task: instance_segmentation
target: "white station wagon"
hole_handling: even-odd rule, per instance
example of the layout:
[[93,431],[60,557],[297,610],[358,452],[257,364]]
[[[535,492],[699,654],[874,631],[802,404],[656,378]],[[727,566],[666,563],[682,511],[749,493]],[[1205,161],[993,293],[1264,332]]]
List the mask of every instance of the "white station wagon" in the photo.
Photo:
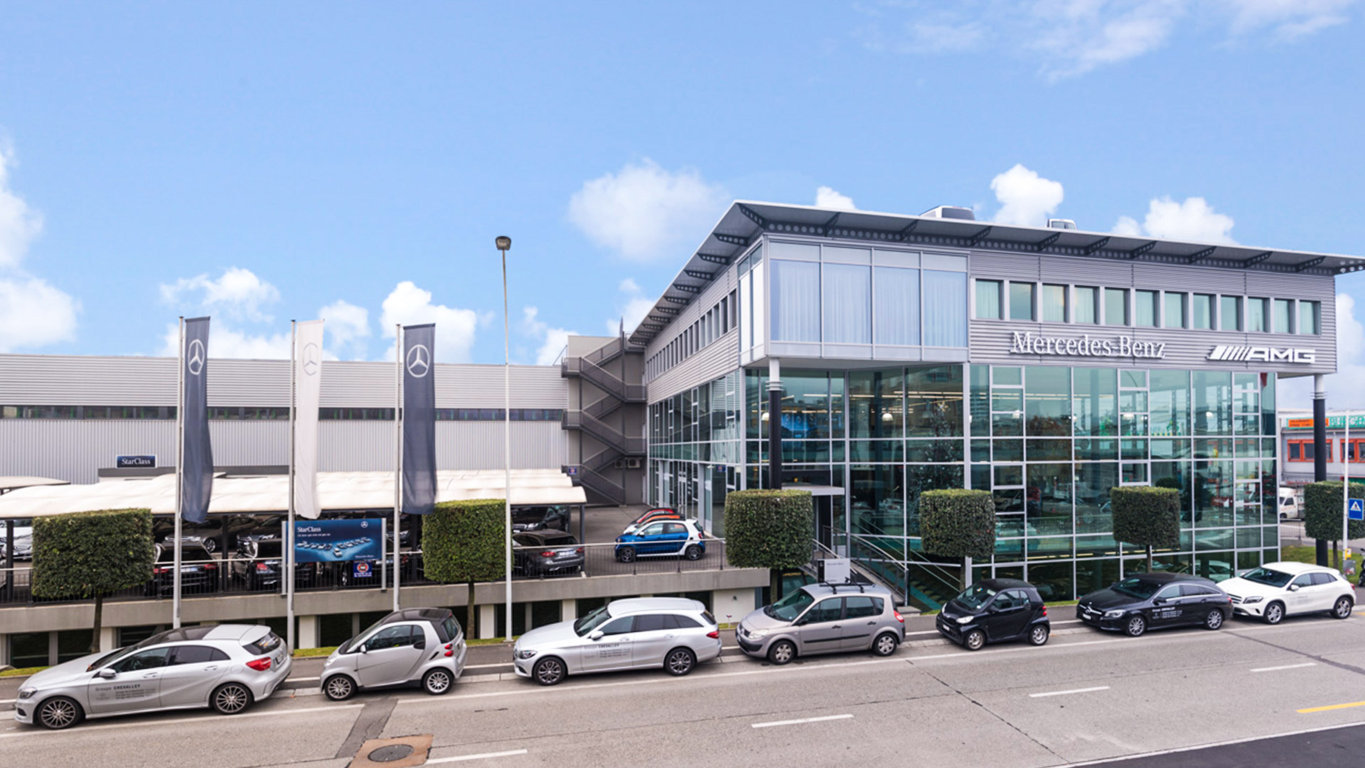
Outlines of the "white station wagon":
[[1352,586],[1337,570],[1298,562],[1272,562],[1246,572],[1237,577],[1222,581],[1217,585],[1230,597],[1236,614],[1258,617],[1270,624],[1277,624],[1287,615],[1326,612],[1338,619],[1348,618],[1352,613],[1354,602],[1354,591]]

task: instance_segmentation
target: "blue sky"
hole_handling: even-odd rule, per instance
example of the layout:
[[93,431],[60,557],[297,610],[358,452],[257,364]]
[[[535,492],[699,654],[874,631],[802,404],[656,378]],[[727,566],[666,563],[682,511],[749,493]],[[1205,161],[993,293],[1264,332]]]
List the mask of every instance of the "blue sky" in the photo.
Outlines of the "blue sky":
[[[212,356],[287,357],[288,320],[326,317],[329,352],[343,359],[382,359],[391,348],[394,322],[438,322],[438,361],[502,362],[501,278],[494,236],[512,236],[509,268],[513,361],[553,360],[566,333],[599,334],[639,318],[731,200],[744,198],[917,214],[937,204],[973,205],[981,218],[1041,225],[1048,214],[1076,219],[1082,228],[1365,256],[1365,218],[1360,216],[1365,58],[1359,54],[1362,8],[1355,0],[1257,0],[862,2],[850,3],[577,4],[335,3],[133,4],[7,3],[0,50],[0,352],[137,355],[165,354],[177,315],[213,315]],[[1332,386],[1333,405],[1365,405],[1361,324],[1343,317],[1343,370]],[[1340,278],[1338,305],[1348,312],[1365,297],[1365,276]]]

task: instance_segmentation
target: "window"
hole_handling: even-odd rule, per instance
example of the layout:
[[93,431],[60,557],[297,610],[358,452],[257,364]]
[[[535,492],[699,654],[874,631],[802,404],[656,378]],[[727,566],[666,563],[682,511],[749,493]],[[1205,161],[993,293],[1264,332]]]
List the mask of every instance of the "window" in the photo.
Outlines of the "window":
[[1298,333],[1308,335],[1315,335],[1319,333],[1319,323],[1320,303],[1316,301],[1299,301],[1299,316]]
[[[1315,458],[1314,444],[1312,438],[1287,440],[1288,455],[1287,460],[1293,462],[1312,462]],[[1332,454],[1333,440],[1327,440],[1327,462],[1333,461]]]
[[1195,329],[1213,329],[1213,296],[1205,294],[1196,294],[1192,297],[1191,308],[1191,327]]
[[1273,299],[1273,332],[1278,333],[1293,333],[1291,325],[1292,319],[1291,301],[1286,299]]
[[820,267],[819,263],[785,261],[773,259],[772,264],[773,274],[772,297],[772,333],[775,340],[806,342],[820,342],[820,313],[816,310],[820,305]]
[[1335,582],[1335,578],[1331,575],[1327,573],[1319,573],[1321,572],[1308,574],[1312,577],[1312,585],[1317,586],[1331,584]]
[[414,641],[411,625],[400,625],[383,629],[370,638],[365,645],[371,651],[375,650],[408,646],[413,645]]
[[1186,294],[1178,292],[1166,292],[1164,306],[1164,327],[1171,328],[1187,328],[1185,302]]
[[880,266],[874,268],[874,310],[875,316],[874,339],[877,344],[904,345],[918,345],[920,341],[920,299],[919,270]]
[[813,606],[807,613],[803,623],[812,623],[834,621],[840,620],[842,612],[842,598],[833,597],[821,601]]
[[975,283],[976,287],[975,299],[976,303],[975,312],[976,319],[991,319],[995,320],[1002,319],[1001,308],[1001,282],[993,280],[983,280],[977,279]]
[[823,296],[822,308],[824,320],[824,341],[828,343],[846,343],[871,344],[871,306],[870,267],[861,265],[835,264],[825,263],[822,288]]
[[1242,331],[1242,299],[1238,296],[1221,296],[1220,301],[1220,310],[1219,327],[1224,330]]
[[638,615],[634,617],[633,632],[661,631],[667,629],[673,629],[674,627],[668,625],[672,623],[665,620],[671,617],[664,615]]
[[1096,287],[1075,286],[1073,321],[1080,324],[1096,324],[1098,320],[1097,304],[1098,300],[1098,291]]
[[849,619],[878,616],[882,611],[882,601],[873,597],[861,596],[850,596],[845,598],[846,618]]
[[1105,324],[1115,326],[1128,326],[1128,293],[1127,289],[1104,288],[1104,300]]
[[207,646],[187,645],[174,648],[170,662],[172,665],[183,664],[203,663],[229,660],[227,654],[218,649]]
[[922,333],[924,346],[967,348],[966,273],[934,270],[924,270],[922,274],[924,296],[923,307],[924,324]]
[[1266,332],[1268,328],[1267,317],[1267,299],[1263,298],[1252,297],[1247,299],[1246,330],[1250,332]]
[[625,634],[632,631],[635,616],[626,616],[612,620],[602,627],[601,631],[607,636]]
[[1010,304],[1009,309],[1009,316],[1011,320],[1033,321],[1035,317],[1034,308],[1034,285],[1030,283],[1024,283],[1010,282],[1009,287]]
[[1067,287],[1063,285],[1044,284],[1042,288],[1040,305],[1042,320],[1046,322],[1067,322]]
[[158,668],[166,666],[169,653],[172,648],[162,647],[134,654],[117,663],[114,668],[118,673],[124,673],[141,670]]
[[1135,325],[1142,327],[1157,327],[1157,291],[1139,290],[1135,292]]

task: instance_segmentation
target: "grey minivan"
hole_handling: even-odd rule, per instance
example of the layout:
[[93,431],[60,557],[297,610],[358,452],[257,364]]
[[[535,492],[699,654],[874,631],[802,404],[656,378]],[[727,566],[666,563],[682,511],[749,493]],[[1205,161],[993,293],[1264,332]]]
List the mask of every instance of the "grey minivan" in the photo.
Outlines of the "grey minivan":
[[798,656],[843,651],[870,651],[879,656],[890,656],[904,639],[904,619],[896,609],[893,595],[883,588],[862,584],[808,584],[773,604],[750,613],[740,622],[736,630],[737,644],[745,654],[767,660],[776,665],[786,664]]
[[410,608],[391,613],[336,649],[327,659],[321,675],[322,690],[329,699],[336,701],[348,699],[358,689],[418,683],[429,694],[440,695],[448,692],[464,671],[467,649],[462,629],[450,610],[442,608]]

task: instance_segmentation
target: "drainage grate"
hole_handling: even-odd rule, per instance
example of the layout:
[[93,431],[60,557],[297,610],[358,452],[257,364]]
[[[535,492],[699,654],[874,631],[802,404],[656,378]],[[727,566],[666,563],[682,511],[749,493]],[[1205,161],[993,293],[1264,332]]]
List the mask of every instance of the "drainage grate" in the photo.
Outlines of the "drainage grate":
[[400,760],[412,754],[414,750],[413,746],[406,744],[398,744],[380,747],[371,751],[366,757],[371,762],[385,763]]
[[348,768],[413,768],[424,765],[428,756],[433,738],[431,734],[415,735],[381,739],[372,739],[364,741]]

